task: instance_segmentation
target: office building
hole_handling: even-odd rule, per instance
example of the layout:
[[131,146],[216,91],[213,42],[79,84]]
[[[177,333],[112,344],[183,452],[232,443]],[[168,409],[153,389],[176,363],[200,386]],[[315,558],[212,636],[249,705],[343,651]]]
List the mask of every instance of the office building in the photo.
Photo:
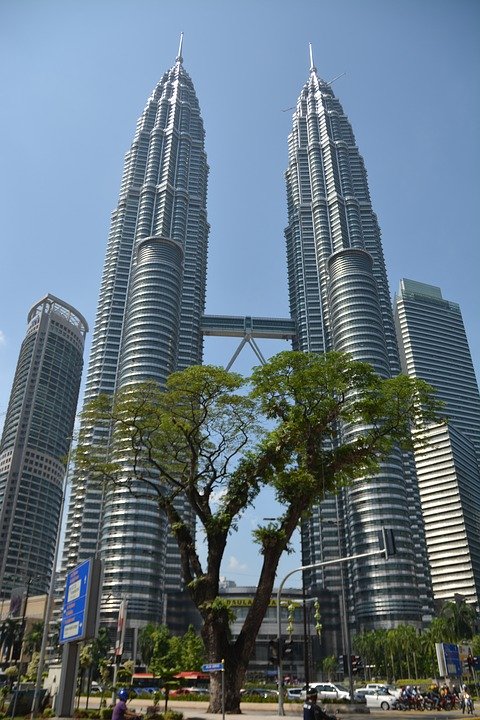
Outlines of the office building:
[[448,419],[448,425],[434,425],[425,430],[428,444],[414,452],[426,533],[427,547],[435,601],[453,600],[456,594],[479,607],[480,591],[480,396],[459,304],[443,299],[440,288],[403,278],[395,299],[395,318],[402,368],[405,373],[425,380],[435,387],[438,396],[444,403],[443,411]]
[[29,312],[26,336],[22,344],[12,387],[0,448],[0,597],[8,599],[15,588],[26,587],[30,596],[48,592],[61,509],[66,458],[69,452],[74,424],[83,363],[84,344],[88,326],[81,314],[65,302],[49,294],[35,304]]
[[[192,82],[183,65],[181,40],[177,59],[154,89],[138,121],[132,144],[126,155],[118,203],[112,215],[86,384],[85,403],[103,392],[109,394],[130,383],[151,379],[163,384],[170,373],[202,361],[203,339],[200,324],[205,302],[208,226],[206,210],[208,168],[204,145],[204,131],[199,105]],[[99,553],[104,562],[104,588],[101,614],[104,622],[114,625],[122,595],[128,597],[128,628],[135,630],[150,621],[162,622],[165,592],[178,593],[181,589],[180,564],[177,546],[155,502],[137,498],[126,489],[105,490],[77,472],[73,480],[60,585],[68,571],[84,560]],[[95,443],[100,430],[84,426],[82,430],[91,443]],[[187,520],[194,521],[191,510],[185,506],[180,508]]]
[[403,373],[428,381],[436,390],[437,396],[444,404],[444,411],[450,423],[472,443],[480,461],[480,394],[459,304],[443,299],[441,288],[402,278],[394,303],[395,321]]
[[[311,52],[310,75],[297,101],[288,142],[288,167],[286,173],[288,219],[286,234],[290,307],[297,332],[293,348],[321,353],[332,350],[349,352],[354,359],[369,362],[381,376],[386,378],[399,373],[400,366],[379,227],[370,199],[366,171],[349,121],[330,84],[321,79],[315,68]],[[426,566],[425,543],[418,491],[411,461],[395,451],[383,465],[377,477],[357,480],[336,498],[328,498],[314,509],[311,518],[302,528],[303,564],[314,564],[343,555],[354,555],[378,548],[377,533],[382,526],[393,528],[399,553],[387,562],[377,557],[353,561],[345,567],[343,580],[339,565],[306,572],[308,591],[313,595],[317,587],[339,592],[345,583],[350,627],[357,631],[392,627],[403,622],[420,626],[431,606],[431,594]]]

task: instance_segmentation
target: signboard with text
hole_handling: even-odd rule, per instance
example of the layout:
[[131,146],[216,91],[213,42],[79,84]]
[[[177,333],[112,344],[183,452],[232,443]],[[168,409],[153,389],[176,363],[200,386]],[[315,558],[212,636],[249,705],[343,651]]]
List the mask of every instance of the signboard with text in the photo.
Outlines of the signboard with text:
[[60,643],[77,642],[93,635],[97,617],[100,575],[100,566],[99,561],[90,558],[78,566],[68,574],[66,580],[64,600],[61,619],[59,641]]
[[202,665],[201,668],[203,672],[212,672],[223,671],[224,669],[224,664],[221,662],[217,663],[210,663]]
[[459,651],[459,647],[457,644],[445,643],[436,643],[436,649],[439,672],[442,677],[460,677],[463,673],[462,660]]
[[67,575],[66,582],[64,601],[62,612],[59,641],[61,643],[80,640],[84,638],[85,630],[86,612],[88,596],[91,567],[91,560],[87,560],[72,571]]

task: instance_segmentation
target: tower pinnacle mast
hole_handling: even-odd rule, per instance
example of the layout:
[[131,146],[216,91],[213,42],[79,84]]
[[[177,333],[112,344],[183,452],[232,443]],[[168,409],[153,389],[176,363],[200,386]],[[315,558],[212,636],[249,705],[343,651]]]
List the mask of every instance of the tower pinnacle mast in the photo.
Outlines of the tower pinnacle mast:
[[181,32],[180,37],[178,52],[176,59],[176,63],[177,62],[183,63],[182,49],[183,51],[183,32]]
[[312,44],[310,43],[309,42],[309,46],[310,66],[310,72],[316,72],[316,68],[314,63],[313,52]]

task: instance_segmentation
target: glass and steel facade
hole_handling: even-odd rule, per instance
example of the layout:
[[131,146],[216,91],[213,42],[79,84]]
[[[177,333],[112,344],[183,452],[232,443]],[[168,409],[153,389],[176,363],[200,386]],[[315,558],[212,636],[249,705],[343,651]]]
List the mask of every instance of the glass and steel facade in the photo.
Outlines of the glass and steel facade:
[[444,403],[443,411],[448,419],[448,425],[435,425],[425,429],[428,445],[414,452],[426,533],[427,547],[435,601],[453,600],[456,594],[463,595],[467,601],[479,605],[480,593],[480,395],[459,304],[443,299],[440,288],[411,280],[402,279],[395,300],[395,319],[402,366],[405,373],[425,380],[435,387],[438,396]]
[[[202,362],[203,338],[200,325],[205,303],[208,227],[206,211],[208,168],[204,144],[204,128],[193,84],[183,65],[182,42],[175,63],[163,76],[150,97],[138,121],[131,148],[126,154],[118,204],[112,215],[86,385],[85,403],[101,393],[110,393],[133,382],[154,379],[162,385],[170,372]],[[182,587],[178,549],[155,503],[135,498],[130,492],[104,491],[77,472],[73,480],[72,497],[68,517],[62,575],[81,561],[98,553],[104,561],[103,621],[114,624],[122,595],[129,597],[128,614],[130,628],[163,620],[165,591],[177,592]],[[95,443],[101,429],[82,427],[88,441]],[[185,519],[195,522],[190,508],[181,506]]]
[[[369,362],[382,377],[389,377],[399,372],[400,366],[379,227],[371,205],[366,172],[350,123],[330,85],[319,77],[312,58],[310,75],[298,98],[288,141],[288,166],[286,173],[288,220],[286,232],[290,309],[297,331],[294,348],[305,351],[323,352],[335,349],[347,352],[356,359]],[[329,498],[314,508],[311,518],[302,527],[303,564],[314,564],[344,554],[356,554],[377,548],[377,532],[383,526],[394,528],[399,554],[387,562],[377,558],[349,563],[344,580],[347,588],[350,627],[359,630],[391,626],[406,622],[420,626],[431,605],[430,583],[424,572],[426,566],[425,541],[417,486],[411,460],[396,452],[383,465],[378,477],[360,479],[336,498]],[[338,566],[308,572],[306,580],[308,586],[340,591],[342,580]],[[341,431],[355,434],[356,427]]]
[[426,380],[436,389],[438,398],[445,404],[444,409],[450,423],[473,444],[480,462],[480,394],[459,304],[444,299],[440,287],[402,278],[395,300],[395,319],[402,369],[405,373]]
[[32,307],[28,315],[28,327],[20,352],[7,412],[0,448],[0,597],[9,597],[12,588],[28,581],[30,595],[48,592],[54,554],[62,499],[65,462],[70,446],[75,417],[83,363],[84,342],[88,327],[84,318],[71,306],[52,295],[48,295]]

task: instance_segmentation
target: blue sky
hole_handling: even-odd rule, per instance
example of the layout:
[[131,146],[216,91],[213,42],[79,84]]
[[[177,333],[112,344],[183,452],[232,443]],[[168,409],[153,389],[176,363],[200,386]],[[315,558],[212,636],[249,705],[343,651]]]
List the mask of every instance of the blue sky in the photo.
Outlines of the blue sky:
[[[203,115],[210,172],[208,198],[210,233],[207,312],[288,316],[288,304],[283,230],[287,221],[283,173],[287,163],[287,136],[291,127],[291,110],[309,73],[308,42],[312,42],[317,70],[328,81],[345,72],[332,86],[350,119],[367,168],[374,207],[378,214],[392,295],[402,277],[441,286],[445,298],[460,303],[477,372],[480,378],[480,248],[478,227],[480,147],[478,125],[480,113],[480,2],[469,0],[187,0],[2,0],[0,7],[0,201],[1,234],[0,331],[0,425],[3,421],[29,308],[49,291],[76,307],[93,326],[111,212],[116,204],[124,157],[133,137],[135,124],[153,87],[176,57],[180,32],[184,31],[184,65],[194,81]],[[255,583],[257,559],[243,538],[234,538],[224,572],[240,584]],[[236,346],[236,341],[207,339],[204,361],[226,365]],[[247,373],[256,361],[248,349],[234,368]],[[279,575],[300,564],[298,555],[284,560]],[[287,346],[263,343],[265,356]],[[244,522],[255,523],[254,512]]]

